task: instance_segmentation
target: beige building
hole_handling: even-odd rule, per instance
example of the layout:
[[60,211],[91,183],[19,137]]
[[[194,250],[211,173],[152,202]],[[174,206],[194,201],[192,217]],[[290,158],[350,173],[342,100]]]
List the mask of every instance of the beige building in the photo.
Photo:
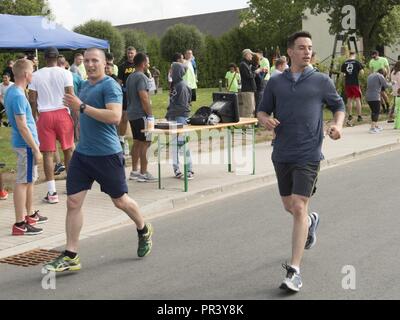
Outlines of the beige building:
[[[305,12],[305,17],[303,20],[303,24],[302,26],[303,30],[309,31],[312,35],[313,39],[313,45],[315,52],[316,50],[318,60],[326,64],[330,64],[334,46],[335,36],[330,34],[329,33],[328,13],[324,13],[319,15],[312,15],[309,9]],[[396,46],[390,47],[384,47],[384,55],[388,58],[390,63],[394,63],[397,59],[400,54],[400,45]],[[362,52],[363,50],[362,39],[357,39],[358,50]],[[336,53],[340,55],[342,42],[339,40]]]

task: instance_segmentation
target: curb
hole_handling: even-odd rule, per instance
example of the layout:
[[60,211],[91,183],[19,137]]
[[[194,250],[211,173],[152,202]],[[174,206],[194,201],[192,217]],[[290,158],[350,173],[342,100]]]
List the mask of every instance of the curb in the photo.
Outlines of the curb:
[[[146,219],[149,220],[169,215],[185,209],[195,207],[203,204],[209,202],[232,196],[248,191],[249,191],[277,183],[275,173],[268,173],[260,176],[242,176],[247,178],[235,183],[224,184],[217,186],[200,190],[182,195],[161,200],[151,204],[143,206],[141,210]],[[321,170],[326,170],[344,164],[400,149],[400,138],[397,142],[357,152],[327,160],[321,161]],[[66,240],[65,234],[61,234],[28,243],[0,251],[0,259],[32,250],[40,248],[45,249],[52,249],[64,245]],[[120,215],[110,220],[103,223],[85,227],[82,231],[80,239],[82,240],[123,227],[132,223],[130,219],[125,214],[121,213]]]

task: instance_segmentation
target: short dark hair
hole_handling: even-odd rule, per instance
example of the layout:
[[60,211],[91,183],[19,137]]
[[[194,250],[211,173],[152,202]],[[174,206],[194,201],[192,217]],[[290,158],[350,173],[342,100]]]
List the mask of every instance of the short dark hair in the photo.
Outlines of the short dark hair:
[[7,77],[11,77],[11,76],[8,72],[4,72],[6,73],[3,73],[2,77],[7,76]]
[[236,70],[237,66],[235,63],[230,63],[229,66],[229,68],[235,68]]
[[278,68],[280,66],[285,64],[287,62],[283,59],[279,58],[275,61],[275,67]]
[[260,49],[258,49],[254,52],[262,54],[263,55],[264,55],[264,51]]
[[77,53],[75,53],[74,58],[81,56],[83,57],[83,54],[79,52]]
[[287,42],[287,47],[289,48],[293,48],[294,44],[297,39],[302,37],[304,38],[308,38],[312,40],[312,37],[310,33],[306,31],[299,31],[289,36]]
[[127,47],[126,51],[128,52],[129,51],[137,51],[135,47],[131,46]]
[[145,53],[141,52],[140,52],[136,54],[133,61],[135,67],[136,67],[143,63],[143,62],[147,62],[147,55]]
[[371,52],[371,56],[375,55],[379,55],[379,52],[377,50],[374,50]]
[[111,62],[107,62],[106,65],[112,67],[114,67],[114,64]]
[[106,60],[113,60],[114,58],[113,54],[108,52],[106,54]]
[[172,62],[179,62],[177,61],[183,57],[183,54],[179,52],[177,52],[173,55],[172,60]]

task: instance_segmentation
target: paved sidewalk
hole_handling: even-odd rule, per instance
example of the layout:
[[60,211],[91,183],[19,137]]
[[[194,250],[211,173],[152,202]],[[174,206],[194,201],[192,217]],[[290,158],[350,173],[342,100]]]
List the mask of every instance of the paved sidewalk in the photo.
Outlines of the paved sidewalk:
[[[128,181],[129,193],[139,204],[144,215],[149,219],[158,215],[162,215],[174,210],[241,191],[260,187],[266,184],[276,182],[272,164],[270,159],[272,150],[270,143],[261,143],[256,146],[256,176],[248,175],[251,171],[251,144],[246,147],[235,146],[234,151],[234,160],[236,160],[236,173],[227,173],[227,157],[223,152],[203,153],[192,152],[195,160],[202,158],[202,164],[194,163],[195,180],[189,182],[189,193],[183,193],[183,180],[178,180],[173,177],[171,165],[167,163],[162,164],[162,176],[163,190],[158,190],[158,183],[140,183],[133,181]],[[65,181],[57,181],[57,189],[61,203],[54,205],[45,204],[40,200],[47,192],[45,184],[35,186],[34,201],[34,207],[49,218],[49,223],[43,226],[44,231],[42,235],[30,237],[11,237],[11,229],[14,219],[13,199],[11,194],[7,201],[0,201],[0,258],[16,254],[37,248],[51,248],[65,243],[65,224],[66,206]],[[327,167],[378,153],[400,148],[400,131],[392,130],[393,124],[381,123],[385,130],[380,134],[373,135],[368,133],[369,125],[364,125],[344,129],[343,140],[333,141],[329,138],[325,139],[324,148],[325,160],[323,166]],[[95,184],[93,190],[89,192],[83,209],[85,217],[82,238],[90,237],[100,232],[105,232],[128,222],[126,215],[114,207],[108,196],[100,192],[99,187]],[[158,170],[154,156],[149,170],[156,176]],[[127,177],[131,169],[127,167]]]

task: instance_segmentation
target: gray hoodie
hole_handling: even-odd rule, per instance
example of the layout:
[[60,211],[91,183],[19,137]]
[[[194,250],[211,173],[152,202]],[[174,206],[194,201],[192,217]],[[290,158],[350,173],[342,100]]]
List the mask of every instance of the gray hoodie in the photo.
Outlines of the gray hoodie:
[[272,158],[273,161],[283,163],[297,163],[318,162],[323,159],[322,152],[321,153],[323,138],[323,110],[325,103],[333,113],[345,110],[343,100],[338,94],[331,79],[326,75],[321,73],[310,67],[307,67],[296,82],[290,70],[285,70],[284,73],[271,78],[266,86],[263,98],[259,110],[275,117],[280,123],[275,130],[276,136]]
[[171,73],[173,90],[171,91],[170,103],[168,107],[166,118],[173,120],[177,117],[190,117],[191,90],[186,84],[183,80],[183,76],[185,75],[186,71],[186,67],[180,63],[176,62],[172,64]]

